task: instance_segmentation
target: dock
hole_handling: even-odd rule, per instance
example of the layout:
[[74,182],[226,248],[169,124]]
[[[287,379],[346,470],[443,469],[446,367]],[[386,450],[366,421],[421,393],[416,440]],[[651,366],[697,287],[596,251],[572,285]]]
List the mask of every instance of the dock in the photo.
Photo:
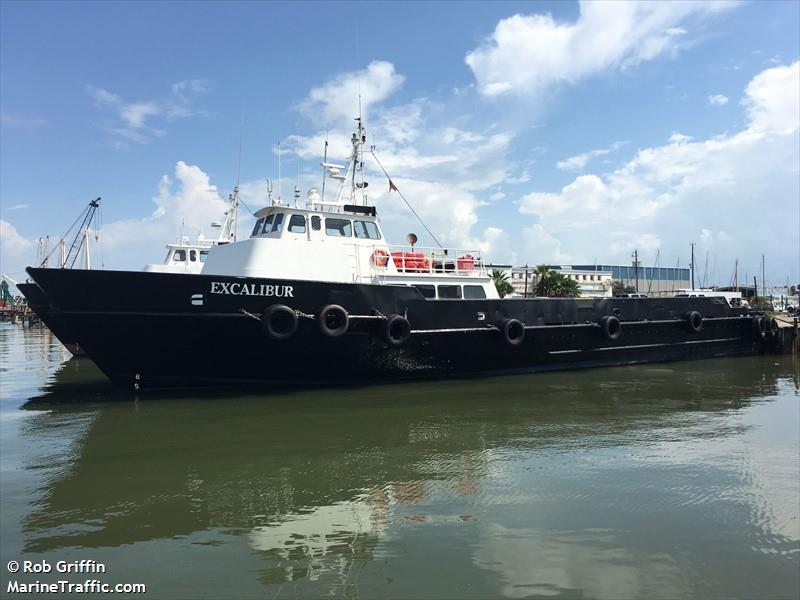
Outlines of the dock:
[[783,315],[775,315],[773,319],[776,327],[772,331],[772,349],[777,353],[789,353],[800,354],[800,323],[797,316]]
[[30,308],[25,300],[21,299],[12,299],[6,302],[0,302],[0,322],[8,322],[31,326],[40,324],[41,322],[39,318],[34,311]]

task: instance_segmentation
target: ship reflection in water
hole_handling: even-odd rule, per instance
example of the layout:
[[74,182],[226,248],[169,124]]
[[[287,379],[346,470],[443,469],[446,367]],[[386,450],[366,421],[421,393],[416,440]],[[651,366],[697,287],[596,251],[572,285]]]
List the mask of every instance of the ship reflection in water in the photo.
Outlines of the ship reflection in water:
[[5,375],[2,409],[2,559],[102,560],[116,581],[144,581],[155,597],[351,596],[374,597],[743,597],[788,598],[800,595],[800,520],[798,370],[791,357],[757,357],[473,380],[295,391],[285,389],[139,396],[113,389],[89,361],[73,359],[54,367],[61,359],[35,329],[0,329]]

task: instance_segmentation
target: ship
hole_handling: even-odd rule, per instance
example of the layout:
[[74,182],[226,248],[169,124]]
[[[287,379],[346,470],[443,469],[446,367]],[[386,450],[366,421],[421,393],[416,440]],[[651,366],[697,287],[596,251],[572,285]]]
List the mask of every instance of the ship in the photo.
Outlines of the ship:
[[[200,233],[193,241],[187,236],[181,235],[175,242],[166,244],[167,252],[163,262],[147,264],[142,269],[147,272],[197,274],[201,272],[211,248],[218,244],[236,242],[236,219],[238,215],[239,195],[238,182],[228,199],[228,207],[224,214],[225,220],[212,222],[210,227],[220,229],[217,239],[207,239]],[[75,222],[82,221],[68,252],[66,248],[65,239],[69,234],[69,230],[59,241],[59,269],[75,269],[78,256],[82,257],[80,265],[83,269],[90,270],[91,266],[89,240],[92,223],[99,208],[101,197],[91,201]],[[15,284],[19,290],[25,297],[29,305],[45,325],[53,331],[53,327],[49,315],[50,301],[46,294],[34,281]],[[60,325],[54,334],[70,353],[76,356],[84,356],[85,352],[77,340],[77,336],[69,325]],[[39,266],[46,267],[52,253],[48,253],[45,247]]]
[[[404,246],[388,244],[375,206],[369,204],[364,171],[366,148],[365,130],[359,117],[350,155],[342,166],[323,160],[323,190],[310,189],[304,206],[276,199],[255,213],[256,222],[248,239],[211,246],[200,273],[27,268],[27,272],[47,300],[46,322],[56,335],[66,330],[113,383],[134,390],[179,386],[240,385],[258,386],[343,384],[427,378],[466,377],[754,354],[763,350],[771,326],[767,317],[730,304],[725,297],[700,296],[677,298],[500,298],[480,250],[419,246],[417,236],[410,233]],[[336,193],[325,199],[325,180],[336,182]],[[401,193],[384,170],[391,191]]]

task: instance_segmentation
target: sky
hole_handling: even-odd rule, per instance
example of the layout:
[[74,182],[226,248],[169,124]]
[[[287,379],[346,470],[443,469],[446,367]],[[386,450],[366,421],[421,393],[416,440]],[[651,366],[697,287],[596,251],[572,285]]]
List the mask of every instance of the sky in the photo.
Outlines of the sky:
[[[226,198],[240,176],[244,204],[254,211],[266,204],[267,178],[287,201],[295,184],[303,190],[321,185],[320,159],[327,136],[331,161],[346,158],[360,96],[368,139],[396,184],[443,245],[480,251],[488,261],[516,264],[629,264],[635,250],[643,264],[687,267],[694,242],[698,272],[708,283],[729,284],[738,258],[740,279],[760,273],[763,253],[768,285],[800,284],[800,2],[378,2],[374,3],[300,2],[20,2],[0,1],[0,272],[24,281],[24,267],[35,263],[39,236],[60,237],[92,198],[102,197],[102,223],[92,262],[114,269],[135,269],[162,259],[165,245],[179,235],[214,234],[208,224],[222,219]],[[389,240],[400,244],[411,230],[428,246],[432,241],[375,165],[366,161],[370,203],[376,204]],[[238,235],[246,236],[254,219],[243,209]]]

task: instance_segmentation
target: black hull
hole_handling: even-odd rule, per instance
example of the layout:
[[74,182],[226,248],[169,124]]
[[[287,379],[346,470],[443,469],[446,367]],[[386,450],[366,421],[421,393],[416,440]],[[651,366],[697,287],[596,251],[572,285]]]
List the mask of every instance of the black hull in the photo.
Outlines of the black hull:
[[49,317],[50,301],[48,297],[36,283],[21,283],[16,286],[26,299],[30,308],[36,313],[39,318],[65,347],[75,356],[83,356],[85,353],[77,342],[77,335],[68,324],[59,324]]
[[[430,301],[409,287],[252,279],[204,275],[28,269],[50,301],[47,317],[53,331],[73,331],[79,344],[114,383],[131,388],[276,382],[304,384],[481,375],[620,365],[750,354],[758,352],[763,342],[751,316],[718,298],[613,299],[584,300],[562,299]],[[282,303],[309,316],[329,304],[341,304],[351,316],[372,317],[352,320],[348,333],[335,339],[322,335],[314,318],[300,318],[297,332],[288,340],[275,340],[266,334],[257,316],[270,304]],[[382,315],[406,314],[413,330],[407,342],[395,348],[382,335]],[[523,343],[512,347],[497,327],[511,317],[527,325]],[[620,339],[610,340],[598,324],[604,316],[616,315],[623,324]],[[684,319],[689,310],[703,315],[702,329],[694,333]],[[211,293],[230,287],[251,291],[254,295]],[[258,295],[265,290],[283,292],[283,297]]]

